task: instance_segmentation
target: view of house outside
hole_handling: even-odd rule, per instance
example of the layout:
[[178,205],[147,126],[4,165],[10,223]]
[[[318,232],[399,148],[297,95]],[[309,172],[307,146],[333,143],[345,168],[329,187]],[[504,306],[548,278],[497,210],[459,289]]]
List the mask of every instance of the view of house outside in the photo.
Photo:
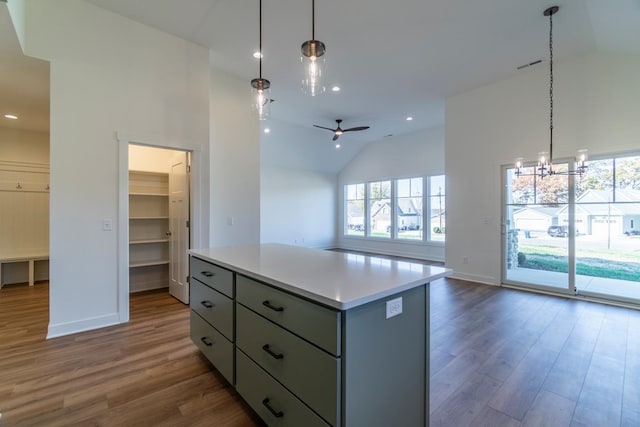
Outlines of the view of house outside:
[[446,203],[445,192],[445,175],[417,177],[345,185],[345,223],[344,234],[348,236],[357,236],[415,241],[429,241],[444,242],[446,233],[445,216]]

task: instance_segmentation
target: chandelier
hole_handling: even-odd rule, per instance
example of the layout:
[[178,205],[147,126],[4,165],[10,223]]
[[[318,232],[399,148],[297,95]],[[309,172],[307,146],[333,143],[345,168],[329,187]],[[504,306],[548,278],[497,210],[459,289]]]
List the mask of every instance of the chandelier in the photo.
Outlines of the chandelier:
[[522,171],[523,165],[523,158],[516,159],[515,166],[515,174],[517,177],[524,176],[537,176],[541,178],[553,175],[575,175],[582,177],[587,168],[586,162],[588,159],[588,151],[585,149],[578,150],[577,157],[577,165],[575,170],[565,170],[559,171],[553,168],[553,75],[553,25],[552,16],[559,11],[559,6],[552,6],[544,11],[543,15],[549,17],[549,113],[549,151],[543,151],[539,153],[538,163],[535,169],[534,173],[525,173]]

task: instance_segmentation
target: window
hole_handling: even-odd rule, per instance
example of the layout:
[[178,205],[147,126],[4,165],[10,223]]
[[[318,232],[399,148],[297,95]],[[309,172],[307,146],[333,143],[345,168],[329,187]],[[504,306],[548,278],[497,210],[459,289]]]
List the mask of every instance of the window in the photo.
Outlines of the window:
[[396,181],[397,188],[396,207],[396,217],[397,239],[423,240],[423,177],[418,178],[401,179]]
[[431,240],[444,242],[446,229],[445,224],[445,178],[444,175],[430,177],[429,194],[429,222],[431,234]]
[[389,238],[391,235],[391,181],[382,181],[378,182],[371,182],[368,187],[369,201],[369,224],[368,235],[378,237]]
[[355,235],[364,236],[365,225],[364,221],[365,215],[365,184],[354,184],[345,186],[346,194],[346,221],[345,234],[350,235]]
[[445,175],[396,179],[344,185],[344,235],[383,239],[422,242],[426,241],[445,242]]

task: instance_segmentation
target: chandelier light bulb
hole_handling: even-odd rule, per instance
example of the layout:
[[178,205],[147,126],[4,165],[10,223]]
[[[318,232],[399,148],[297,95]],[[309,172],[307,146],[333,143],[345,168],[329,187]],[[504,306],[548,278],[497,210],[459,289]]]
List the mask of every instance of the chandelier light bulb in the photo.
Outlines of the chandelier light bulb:
[[586,168],[586,163],[588,160],[588,150],[586,149],[580,149],[582,150],[578,150],[577,158],[578,168],[582,169]]

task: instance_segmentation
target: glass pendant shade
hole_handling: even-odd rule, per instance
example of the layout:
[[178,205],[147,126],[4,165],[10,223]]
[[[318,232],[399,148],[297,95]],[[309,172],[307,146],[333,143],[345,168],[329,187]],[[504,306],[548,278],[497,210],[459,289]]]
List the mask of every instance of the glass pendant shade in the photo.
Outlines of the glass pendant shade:
[[545,151],[541,151],[538,155],[538,169],[541,171],[549,171],[549,165],[550,167],[549,158],[549,152]]
[[577,167],[580,169],[585,169],[586,167],[586,163],[588,160],[588,150],[586,149],[582,149],[577,151]]
[[270,83],[268,79],[256,78],[251,81],[252,91],[252,107],[257,112],[259,120],[266,120],[270,115],[270,106],[271,102],[270,89]]
[[303,69],[302,91],[307,94],[314,96],[325,92],[325,87],[323,81],[323,77],[325,62],[325,46],[323,42],[316,40],[308,40],[302,44],[301,49],[302,53],[301,58]]

